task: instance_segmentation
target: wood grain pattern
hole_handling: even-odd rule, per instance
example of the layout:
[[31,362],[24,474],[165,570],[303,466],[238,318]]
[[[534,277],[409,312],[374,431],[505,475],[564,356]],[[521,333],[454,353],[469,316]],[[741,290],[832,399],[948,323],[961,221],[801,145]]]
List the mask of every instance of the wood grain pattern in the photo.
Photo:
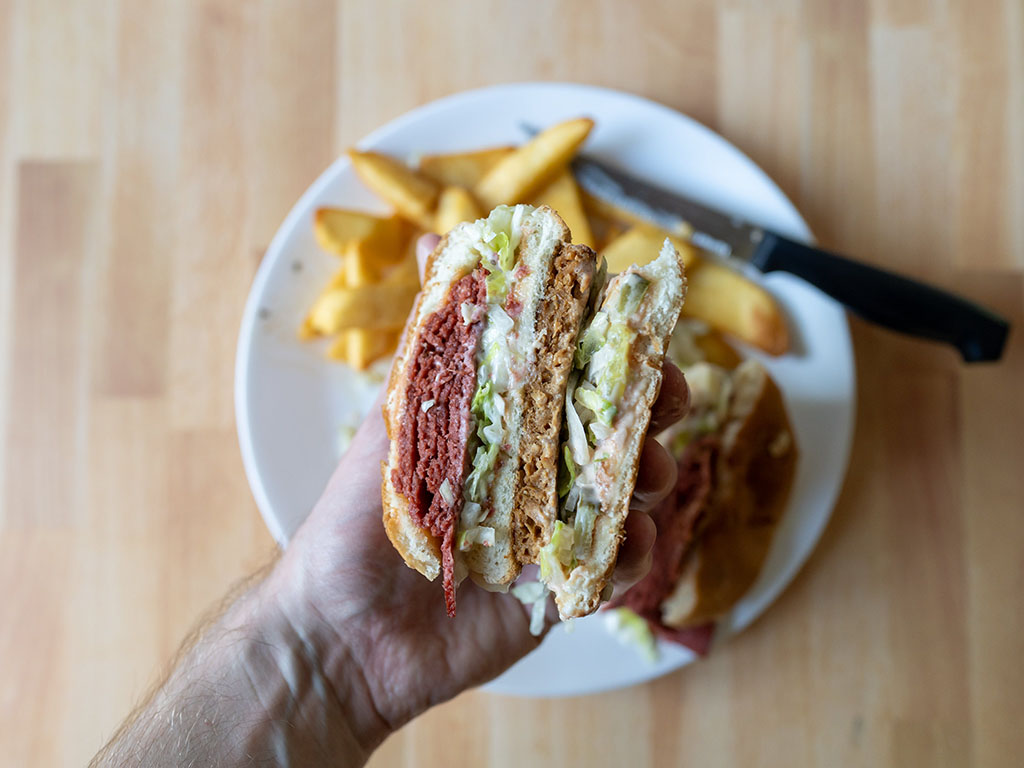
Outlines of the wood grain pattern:
[[414,722],[387,741],[372,761],[375,766],[494,765],[1016,765],[1024,751],[1024,610],[1024,471],[1024,340],[1024,6],[1017,0],[737,0],[551,1],[525,11],[522,4],[330,0],[79,3],[0,0],[0,595],[0,762],[16,765],[82,765],[143,693],[196,617],[273,550],[244,480],[233,429],[232,364],[239,317],[258,259],[295,198],[339,152],[380,123],[430,99],[470,87],[517,80],[575,80],[631,90],[682,110],[726,135],[770,173],[798,205],[823,244],[948,285],[999,309],[1018,325],[1005,363],[966,369],[950,353],[852,321],[859,374],[857,431],[847,483],[820,547],[773,609],[715,657],[645,686],[583,699],[535,702],[468,693]]

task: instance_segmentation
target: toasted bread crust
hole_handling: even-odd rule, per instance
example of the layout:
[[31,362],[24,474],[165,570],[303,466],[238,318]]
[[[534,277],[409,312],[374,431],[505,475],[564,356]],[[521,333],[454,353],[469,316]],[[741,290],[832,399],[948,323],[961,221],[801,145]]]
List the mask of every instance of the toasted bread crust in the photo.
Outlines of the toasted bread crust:
[[[390,371],[382,412],[389,443],[388,460],[381,463],[383,522],[387,536],[407,565],[433,581],[441,572],[441,555],[439,542],[430,533],[413,522],[410,515],[410,503],[393,486],[389,466],[397,461],[397,438],[406,400],[408,355],[415,346],[415,333],[419,330],[413,327],[413,321],[419,314],[423,296],[422,291],[417,297],[406,323]],[[434,261],[447,243],[447,234],[441,240],[427,259],[425,276],[430,274]]]
[[629,401],[620,403],[619,413],[631,413],[633,417],[625,442],[614,466],[611,458],[603,465],[607,473],[615,479],[610,498],[605,500],[595,523],[594,543],[590,560],[574,567],[563,584],[552,587],[561,619],[582,617],[596,610],[613,573],[619,548],[624,537],[624,527],[640,463],[643,444],[650,421],[651,410],[659,394],[663,378],[662,370],[665,354],[686,294],[686,280],[680,255],[673,250],[678,268],[677,287],[662,297],[663,303],[659,305],[652,299],[645,302],[642,321],[630,352],[629,379],[625,389],[630,394]]
[[638,396],[635,403],[636,415],[635,426],[622,452],[622,462],[618,467],[619,492],[614,499],[603,507],[596,523],[595,550],[599,549],[597,543],[604,539],[603,552],[597,553],[592,567],[574,569],[562,590],[555,590],[555,599],[561,619],[576,618],[594,613],[601,601],[601,596],[613,573],[616,563],[618,550],[625,537],[624,526],[639,469],[643,444],[650,421],[651,409],[659,394],[663,378],[662,369],[666,340],[659,344],[642,344],[634,356],[633,369],[638,382]]
[[591,285],[595,274],[596,254],[586,245],[563,245],[556,254],[536,324],[536,362],[529,380],[524,383],[522,391],[524,410],[514,521],[515,554],[521,564],[536,562],[538,550],[550,537],[558,511],[557,480],[559,461],[558,454],[566,384],[572,365],[576,339],[587,304]]

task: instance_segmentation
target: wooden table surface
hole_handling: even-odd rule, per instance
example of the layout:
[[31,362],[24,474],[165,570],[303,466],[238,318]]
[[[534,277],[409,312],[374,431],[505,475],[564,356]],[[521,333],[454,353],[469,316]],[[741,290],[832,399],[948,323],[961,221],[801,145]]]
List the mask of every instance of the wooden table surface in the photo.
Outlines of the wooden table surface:
[[[0,9],[0,764],[81,765],[97,749],[170,657],[189,625],[235,580],[267,559],[273,547],[242,475],[232,404],[233,355],[243,303],[262,253],[292,202],[339,152],[380,123],[435,97],[491,83],[537,79],[597,83],[653,97],[702,121],[748,152],[789,194],[824,244],[956,289],[1024,324],[1024,7],[1019,0],[845,0],[484,3],[316,2],[81,2],[2,0]],[[1003,364],[965,368],[946,348],[912,342],[852,320],[859,379],[856,438],[844,491],[823,541],[792,586],[760,621],[710,659],[648,685],[583,699],[527,702],[470,692],[406,727],[378,752],[373,765],[980,765],[1019,765],[1024,753],[1024,336],[1017,332]]]

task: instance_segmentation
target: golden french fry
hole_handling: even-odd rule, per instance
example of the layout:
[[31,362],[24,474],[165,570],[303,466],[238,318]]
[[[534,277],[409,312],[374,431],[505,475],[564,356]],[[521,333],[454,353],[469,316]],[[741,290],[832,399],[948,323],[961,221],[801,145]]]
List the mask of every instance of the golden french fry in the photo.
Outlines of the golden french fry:
[[439,192],[439,186],[432,180],[408,167],[394,158],[377,153],[350,150],[348,154],[358,175],[367,186],[395,208],[398,213],[407,219],[426,228],[432,227],[433,222],[432,212]]
[[330,252],[343,256],[350,242],[358,240],[376,240],[399,239],[403,233],[404,223],[395,217],[383,218],[357,211],[333,208],[320,208],[314,214],[314,232],[320,246]]
[[327,350],[328,357],[345,362],[358,370],[364,370],[377,359],[394,352],[398,341],[399,331],[362,329],[362,328],[342,330]]
[[348,279],[346,270],[344,265],[339,269],[338,269],[329,282],[326,288],[328,290],[338,288],[348,287]]
[[300,341],[306,341],[314,338],[318,336],[317,332],[313,327],[308,314],[303,320],[298,330],[297,336]]
[[439,197],[435,219],[434,231],[441,234],[446,233],[458,224],[467,221],[473,221],[482,215],[479,207],[467,189],[459,186],[449,186],[444,189]]
[[348,328],[387,329],[402,329],[419,287],[418,283],[383,282],[355,288],[338,288],[326,291],[316,301],[309,314],[309,325],[314,332],[320,335],[331,335]]
[[694,340],[696,345],[704,355],[706,361],[730,370],[735,368],[744,360],[739,354],[718,332],[712,330],[708,333],[697,335]]
[[589,226],[592,233],[593,241],[591,245],[594,249],[600,252],[610,243],[625,232],[628,227],[617,221],[608,218],[588,206],[586,202],[586,196],[581,194],[584,210],[587,216]]
[[343,256],[343,268],[347,277],[346,286],[352,288],[379,281],[388,270],[401,262],[406,252],[407,232],[407,225],[403,224],[401,232],[403,236],[400,240],[397,232],[390,232],[385,236],[353,241],[348,244]]
[[572,235],[572,242],[593,246],[594,240],[589,221],[584,211],[578,187],[572,173],[566,169],[561,172],[545,187],[540,190],[533,199],[533,205],[548,205],[559,214],[569,228]]
[[486,211],[500,204],[512,204],[522,202],[559,172],[564,169],[581,143],[585,140],[593,126],[593,121],[587,118],[577,118],[557,124],[543,131],[500,161],[484,175],[474,187],[474,194]]
[[419,270],[414,247],[413,247],[402,261],[390,269],[385,276],[383,282],[392,285],[416,285],[417,291],[420,284]]
[[343,258],[343,266],[346,276],[345,287],[356,288],[378,282],[385,267],[376,257],[372,250],[366,246],[365,241],[357,241],[350,244]]
[[[616,224],[625,229],[635,225],[644,226],[651,226],[649,220],[644,218],[604,200],[593,196],[585,192],[581,192],[584,208],[592,218],[598,218]],[[667,233],[684,241],[692,235],[692,227],[681,221],[678,228]]]
[[513,152],[516,148],[509,146],[505,146],[460,153],[453,153],[423,156],[419,159],[418,171],[443,186],[456,186],[471,189],[498,162]]
[[327,348],[326,355],[328,358],[342,362],[348,363],[348,338],[347,334],[354,331],[342,331],[335,337]]
[[731,334],[769,353],[778,355],[787,351],[789,344],[786,322],[773,297],[761,287],[733,269],[708,259],[703,259],[687,268],[687,293],[682,312],[683,316],[698,318],[717,330]]
[[[348,278],[347,277],[344,263],[341,268],[336,271],[322,292],[321,296],[332,290],[347,287]],[[311,322],[311,315],[307,314],[304,318],[298,330],[298,338],[303,341],[312,339],[320,335]]]
[[664,240],[668,238],[679,252],[689,275],[690,267],[697,261],[696,252],[692,245],[672,235],[648,225],[633,227],[607,244],[601,252],[608,264],[608,271],[612,273],[622,272],[633,264],[644,265],[658,256]]

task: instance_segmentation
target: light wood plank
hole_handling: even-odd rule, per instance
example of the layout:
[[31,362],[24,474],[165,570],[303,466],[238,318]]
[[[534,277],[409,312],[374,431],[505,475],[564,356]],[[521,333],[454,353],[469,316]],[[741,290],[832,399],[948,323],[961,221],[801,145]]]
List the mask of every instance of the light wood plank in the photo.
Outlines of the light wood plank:
[[0,520],[5,527],[61,525],[74,521],[78,505],[74,502],[82,478],[83,397],[85,350],[78,333],[86,310],[83,288],[89,241],[95,234],[94,203],[98,173],[92,163],[27,162],[19,166],[15,275],[17,290],[14,297],[12,332],[13,375],[10,390],[10,408],[5,438],[7,465],[4,504]]
[[36,159],[93,158],[98,153],[103,134],[105,118],[101,96],[110,66],[110,38],[116,27],[111,3],[67,3],[62,0],[15,0],[14,22],[16,31],[11,51],[13,62],[12,86],[15,108],[9,115],[20,153]]
[[1021,267],[1024,256],[1010,253],[1010,223],[1013,218],[1008,207],[1012,190],[1008,163],[1011,131],[1010,80],[1012,74],[1008,67],[1007,34],[1011,29],[1005,6],[1000,3],[986,3],[986,12],[978,14],[976,6],[968,3],[957,3],[952,6],[952,20],[958,57],[956,68],[956,116],[954,126],[957,136],[953,160],[957,175],[956,191],[960,194],[957,239],[958,267]]
[[1007,360],[1001,365],[969,371],[962,374],[959,410],[963,442],[962,497],[965,526],[965,556],[967,560],[967,614],[971,719],[971,757],[976,765],[1009,764],[1024,751],[1024,734],[1019,718],[1008,713],[1021,711],[1021,693],[1024,689],[1024,666],[1012,661],[1019,656],[1024,629],[1024,613],[1017,598],[1024,593],[1024,558],[1021,554],[1021,512],[1024,507],[1024,462],[1021,455],[1021,436],[1024,432],[1024,395],[1020,386],[1024,378],[1024,338],[1019,331],[1024,325],[1024,280],[1019,276],[974,276],[969,279],[973,292],[988,299],[1015,322],[1017,333],[1012,336]]
[[102,257],[103,274],[99,305],[119,310],[100,313],[92,388],[98,395],[154,398],[165,392],[169,329],[169,275],[179,247],[181,200],[175,188],[180,157],[181,68],[184,60],[182,23],[177,4],[130,3],[122,7],[117,38],[117,75],[105,99],[113,120],[106,138],[103,161],[107,188],[108,246]]

